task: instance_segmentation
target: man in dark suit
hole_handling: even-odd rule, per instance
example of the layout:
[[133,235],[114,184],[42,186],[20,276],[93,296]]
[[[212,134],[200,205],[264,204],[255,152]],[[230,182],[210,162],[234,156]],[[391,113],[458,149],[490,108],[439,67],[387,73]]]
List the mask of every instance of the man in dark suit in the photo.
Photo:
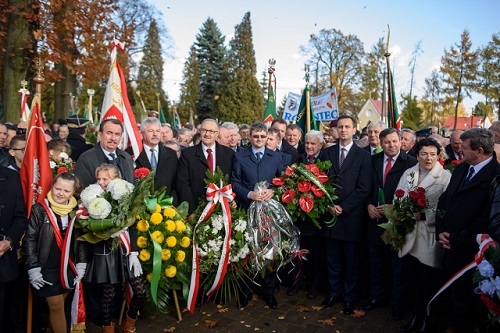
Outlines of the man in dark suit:
[[[437,206],[436,223],[436,238],[442,244],[444,251],[442,266],[446,274],[450,277],[468,264],[473,261],[478,250],[476,239],[477,234],[489,233],[489,216],[491,208],[490,189],[491,182],[495,176],[500,175],[500,168],[494,152],[494,136],[492,132],[483,128],[474,128],[463,132],[460,136],[463,155],[463,162],[456,166],[447,189],[440,198]],[[451,293],[452,322],[456,333],[474,332],[477,324],[480,332],[484,332],[487,318],[487,311],[484,305],[474,293],[473,270],[470,270],[453,283],[450,287]]]
[[[382,150],[384,151],[371,156],[372,166],[371,173],[372,179],[371,192],[367,207],[369,217],[367,229],[368,233],[368,249],[369,253],[371,285],[371,300],[363,306],[364,310],[369,311],[385,305],[389,294],[388,290],[390,286],[392,290],[393,319],[398,320],[402,319],[401,306],[402,278],[402,262],[397,253],[382,241],[380,237],[384,231],[378,224],[387,222],[384,213],[386,206],[391,204],[398,183],[404,171],[416,164],[417,160],[401,149],[401,140],[398,131],[394,128],[386,128],[379,134]],[[384,202],[380,202],[379,190],[383,190]]]
[[[218,123],[212,119],[206,119],[202,122],[200,131],[201,137],[201,142],[197,145],[184,149],[178,163],[176,185],[180,202],[186,201],[189,205],[189,213],[192,213],[196,208],[200,199],[205,198],[206,190],[205,178],[208,169],[215,171],[217,167],[220,167],[223,173],[227,175],[231,175],[234,151],[231,149],[216,142],[219,129]],[[212,165],[208,165],[209,159]],[[208,157],[210,153],[212,158]]]
[[354,304],[358,296],[357,292],[359,260],[359,242],[362,238],[364,213],[363,206],[369,194],[371,186],[371,176],[369,171],[371,167],[370,156],[368,152],[354,144],[353,137],[356,131],[356,121],[353,117],[346,115],[340,115],[337,124],[339,136],[339,143],[322,151],[320,159],[331,161],[332,166],[327,174],[337,187],[337,199],[334,206],[329,208],[330,213],[337,218],[336,224],[332,227],[323,226],[322,233],[325,240],[328,275],[329,291],[326,298],[322,304],[325,308],[343,300],[345,301],[343,313],[350,316],[354,310]]
[[370,155],[374,155],[376,153],[380,151],[380,140],[379,135],[381,131],[387,128],[387,126],[383,121],[379,120],[377,120],[370,122],[370,123],[367,127],[368,141],[369,139],[369,145],[363,148],[364,149],[370,153]]
[[450,165],[453,160],[457,160],[461,161],[463,160],[462,145],[462,141],[460,138],[463,132],[462,130],[456,130],[451,134],[450,138],[450,142],[445,148],[445,152],[447,156],[447,158],[445,161],[445,165]]
[[[266,148],[267,136],[267,127],[263,122],[258,122],[251,125],[249,139],[252,146],[235,154],[233,161],[233,167],[231,177],[231,182],[233,189],[236,194],[241,208],[248,209],[252,201],[257,201],[264,202],[270,200],[273,196],[273,190],[269,188],[262,191],[257,191],[253,189],[258,182],[267,181],[270,185],[273,178],[280,175],[284,169],[280,153]],[[276,286],[276,272],[266,273],[262,286],[263,298],[267,305],[272,309],[276,309],[278,304],[273,294]]]
[[74,115],[65,119],[68,126],[69,132],[66,141],[71,147],[71,152],[70,156],[72,160],[76,162],[82,153],[94,147],[92,144],[86,142],[85,135],[87,129],[87,125],[89,121],[85,118],[78,115]]
[[[17,172],[4,167],[0,167],[0,268],[0,331],[5,332],[21,332],[12,326],[6,327],[8,319],[12,317],[12,303],[7,304],[8,296],[9,291],[15,291],[18,298],[21,294],[21,289],[15,282],[19,275],[19,271],[17,251],[21,239],[28,224],[27,214],[26,210],[19,176]],[[23,318],[11,318],[15,321],[23,322]]]
[[286,133],[286,141],[293,147],[298,150],[297,151],[299,156],[304,154],[305,152],[305,145],[301,142],[302,136],[302,129],[296,124],[291,124],[287,126]]
[[[154,183],[155,191],[164,186],[166,187],[166,194],[174,198],[174,205],[177,201],[177,196],[174,187],[174,182],[176,174],[178,159],[175,151],[161,144],[161,123],[159,119],[154,117],[146,117],[141,123],[140,128],[143,144],[143,149],[135,161],[136,169],[144,167],[155,172]],[[125,151],[132,155],[132,148],[130,147]]]
[[100,125],[98,134],[99,142],[95,147],[84,152],[79,158],[76,164],[75,173],[79,178],[83,187],[85,187],[96,182],[95,173],[95,169],[102,164],[106,163],[116,165],[120,170],[123,179],[131,183],[134,181],[134,163],[130,155],[118,148],[123,132],[123,125],[119,120],[110,118],[103,121]]
[[[266,148],[267,148],[273,151],[277,151],[277,149],[277,148],[281,141],[281,136],[280,131],[276,129],[271,127],[268,131],[268,137],[266,143]],[[292,157],[290,154],[280,151],[278,151],[280,154],[282,159],[282,163],[284,167],[290,166],[292,163]]]
[[276,129],[280,131],[281,139],[281,141],[277,148],[278,151],[287,153],[291,155],[292,155],[292,163],[296,163],[298,158],[298,151],[285,140],[287,125],[286,121],[282,119],[274,119],[271,125],[271,127]]

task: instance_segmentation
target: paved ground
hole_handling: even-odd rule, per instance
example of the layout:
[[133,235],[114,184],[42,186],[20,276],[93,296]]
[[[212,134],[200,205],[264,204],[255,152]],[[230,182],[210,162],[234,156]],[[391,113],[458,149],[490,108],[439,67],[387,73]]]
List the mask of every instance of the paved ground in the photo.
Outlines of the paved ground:
[[[246,308],[238,309],[235,304],[224,306],[216,305],[211,302],[203,304],[201,309],[197,308],[193,315],[186,311],[182,313],[183,321],[178,321],[174,308],[169,314],[144,315],[139,318],[136,325],[138,333],[195,332],[307,332],[333,332],[338,333],[365,332],[372,333],[399,332],[400,327],[405,323],[409,316],[398,322],[392,320],[390,307],[379,309],[369,312],[363,317],[356,318],[351,316],[345,316],[342,312],[342,304],[337,304],[331,308],[318,310],[323,298],[321,295],[314,300],[307,299],[305,291],[293,296],[286,296],[286,288],[282,288],[276,295],[279,305],[276,310],[269,309],[259,297],[255,296]],[[88,322],[86,333],[101,333],[101,328]],[[214,322],[215,326],[210,328],[205,325]],[[298,307],[303,307],[309,311],[301,312]],[[181,308],[185,306],[185,302],[181,300]],[[117,327],[115,332],[121,332]]]

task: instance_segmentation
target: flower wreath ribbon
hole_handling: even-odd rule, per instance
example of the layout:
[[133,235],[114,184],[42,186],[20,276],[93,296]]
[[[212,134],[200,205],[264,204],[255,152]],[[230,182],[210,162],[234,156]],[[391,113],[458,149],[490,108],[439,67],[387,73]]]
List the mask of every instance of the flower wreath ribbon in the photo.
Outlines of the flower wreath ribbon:
[[212,285],[206,294],[209,298],[215,293],[222,283],[225,276],[229,258],[231,231],[231,227],[232,221],[229,202],[233,200],[235,195],[232,191],[231,183],[225,186],[218,187],[212,183],[207,186],[206,197],[208,202],[200,216],[197,223],[194,228],[193,233],[193,250],[192,267],[190,288],[188,298],[188,308],[192,314],[194,311],[195,303],[199,288],[199,267],[198,246],[196,242],[196,231],[198,227],[208,219],[218,203],[222,203],[223,221],[225,230],[225,234],[222,251],[214,281]]
[[468,271],[473,268],[477,267],[484,257],[484,252],[491,246],[497,243],[487,234],[479,234],[476,236],[476,240],[479,245],[479,250],[475,257],[475,260],[465,266],[451,277],[436,293],[429,302],[427,306],[427,315],[430,315],[430,310],[431,304],[435,298],[441,294],[445,290],[455,281],[457,280]]
[[[40,202],[47,213],[54,232],[54,236],[58,247],[61,251],[60,276],[62,286],[66,289],[72,289],[71,281],[68,276],[68,267],[76,277],[78,272],[70,256],[71,240],[74,229],[74,225],[76,218],[76,216],[72,218],[69,222],[64,239],[63,239],[58,227],[56,217],[53,212],[49,207],[47,198]],[[71,332],[84,331],[85,328],[86,314],[83,293],[82,281],[79,281],[75,288],[74,296],[71,306]]]

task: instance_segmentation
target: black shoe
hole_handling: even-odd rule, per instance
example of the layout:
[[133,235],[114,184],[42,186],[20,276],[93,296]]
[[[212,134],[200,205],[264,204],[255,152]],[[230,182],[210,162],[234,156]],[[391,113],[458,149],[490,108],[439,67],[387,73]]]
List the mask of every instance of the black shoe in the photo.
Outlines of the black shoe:
[[316,292],[314,291],[308,291],[307,294],[307,298],[310,299],[315,299],[316,297]]
[[289,288],[288,289],[286,293],[289,296],[293,296],[297,294],[301,289],[301,287],[299,283],[295,284]]
[[240,294],[239,297],[239,304],[240,308],[246,307],[248,304],[251,299],[252,301],[253,295],[250,291],[249,293],[245,294]]
[[367,311],[375,310],[375,309],[383,307],[386,305],[385,302],[376,300],[371,300],[371,301],[365,304],[361,307],[362,310]]
[[263,298],[267,306],[272,309],[277,309],[278,303],[273,294],[269,294],[271,295],[265,295]]
[[405,325],[401,327],[400,331],[403,332],[417,332],[421,325],[422,325],[422,321],[421,318],[420,318],[415,315],[414,315],[410,322],[409,322]]
[[398,321],[402,319],[403,317],[403,313],[401,307],[398,305],[394,305],[392,309],[392,316],[393,320]]
[[349,315],[349,316],[353,314],[354,312],[354,304],[351,302],[346,302],[344,306],[343,311],[344,315]]
[[332,306],[337,303],[338,303],[342,301],[342,297],[338,296],[334,297],[329,297],[324,300],[321,305],[324,308],[328,308]]

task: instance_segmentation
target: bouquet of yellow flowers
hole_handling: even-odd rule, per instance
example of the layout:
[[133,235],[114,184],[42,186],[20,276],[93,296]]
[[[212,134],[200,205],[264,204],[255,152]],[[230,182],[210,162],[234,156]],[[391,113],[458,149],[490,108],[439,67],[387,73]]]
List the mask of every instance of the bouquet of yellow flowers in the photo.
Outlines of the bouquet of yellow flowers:
[[192,247],[191,240],[192,234],[190,225],[184,221],[184,214],[180,212],[185,205],[178,209],[171,205],[171,198],[165,197],[161,191],[147,199],[147,205],[148,209],[138,216],[136,226],[138,233],[137,245],[140,249],[139,254],[139,259],[149,285],[148,298],[159,312],[168,312],[169,294],[171,290],[183,290],[183,296],[187,298],[191,267],[188,263],[192,255]]

